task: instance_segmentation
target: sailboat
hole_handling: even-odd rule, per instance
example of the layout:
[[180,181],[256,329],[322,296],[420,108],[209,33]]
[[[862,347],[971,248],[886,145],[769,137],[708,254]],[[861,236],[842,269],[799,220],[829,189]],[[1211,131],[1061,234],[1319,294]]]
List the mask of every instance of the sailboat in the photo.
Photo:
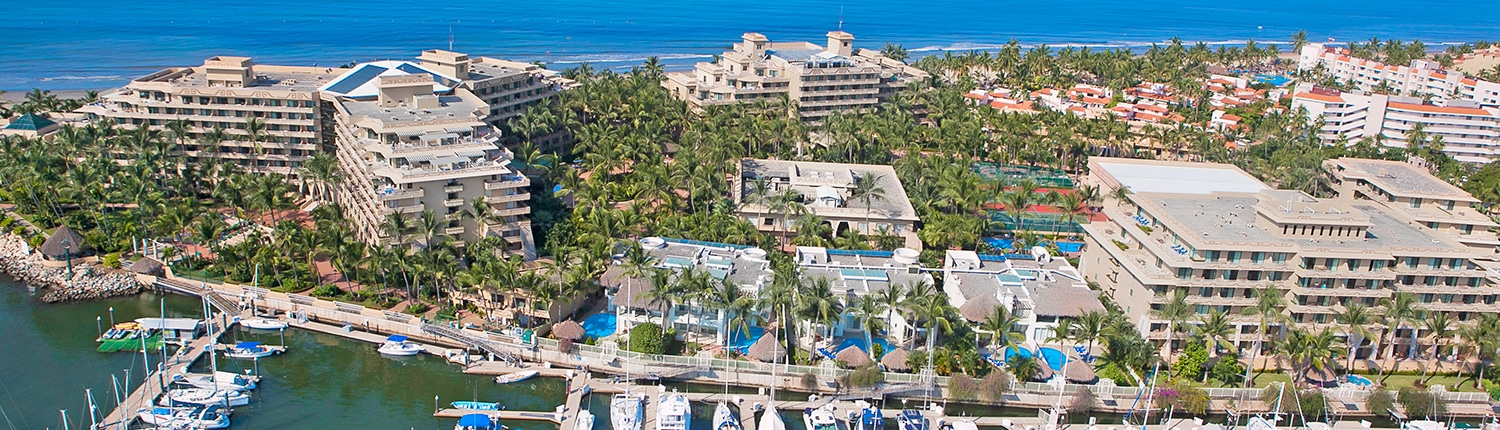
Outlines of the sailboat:
[[228,415],[220,412],[221,408],[216,406],[208,407],[164,407],[144,408],[138,411],[137,416],[144,423],[159,427],[178,427],[198,429],[221,429],[230,427],[230,421]]
[[[612,397],[610,407],[610,419],[613,430],[642,430],[644,419],[644,406],[645,396],[641,394],[631,393],[629,385],[631,381],[628,363],[623,363],[626,374],[626,388],[624,393],[616,394]],[[630,349],[628,344],[626,350]],[[629,289],[629,283],[626,288]]]
[[731,410],[726,402],[721,401],[716,405],[714,416],[714,430],[743,430],[742,426],[737,416]]
[[497,424],[488,414],[471,414],[463,415],[455,426],[454,430],[496,430],[504,427]]
[[575,430],[592,430],[595,422],[595,417],[591,412],[586,409],[580,410],[575,422]]
[[[777,377],[775,363],[771,363],[772,373],[772,383],[770,391],[770,398],[767,409],[762,415],[758,424],[757,430],[786,430],[786,426],[775,406],[775,393]],[[779,350],[773,349],[773,356],[778,354]],[[776,347],[779,347],[779,339],[775,343]]]
[[164,406],[172,406],[176,404],[203,406],[213,405],[226,406],[244,406],[249,404],[250,396],[248,392],[242,391],[220,391],[209,389],[193,388],[185,389],[171,389],[158,403]]

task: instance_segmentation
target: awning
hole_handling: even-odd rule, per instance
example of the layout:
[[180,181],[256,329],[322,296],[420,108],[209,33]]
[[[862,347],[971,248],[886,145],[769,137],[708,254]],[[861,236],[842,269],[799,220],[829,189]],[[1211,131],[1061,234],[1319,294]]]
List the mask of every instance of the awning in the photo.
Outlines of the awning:
[[235,348],[244,350],[245,349],[255,349],[260,346],[260,342],[244,341],[245,342],[240,342],[236,344]]
[[414,163],[425,162],[429,162],[434,159],[433,155],[429,154],[412,154],[403,156],[408,162]]
[[157,330],[173,330],[177,331],[190,330],[196,330],[200,324],[199,320],[187,318],[139,318],[134,321],[139,324],[141,328]]
[[406,341],[409,337],[402,335],[392,335],[387,338],[387,342],[402,342]]
[[397,136],[402,137],[412,137],[421,135],[426,133],[426,131],[420,130],[399,130],[394,132]]
[[449,156],[438,158],[433,160],[432,163],[436,165],[446,165],[458,163],[464,163],[472,161],[470,157]]
[[457,425],[461,427],[482,428],[489,428],[492,424],[492,423],[488,415],[482,414],[469,414],[461,417]]
[[455,151],[455,155],[461,157],[481,157],[486,155],[486,151],[482,149],[471,148],[469,149],[463,149]]
[[459,135],[455,133],[432,133],[422,135],[421,138],[424,141],[433,141],[447,139],[455,139],[459,138]]
[[443,130],[454,133],[468,132],[473,130],[473,127],[468,125],[450,125],[443,127]]

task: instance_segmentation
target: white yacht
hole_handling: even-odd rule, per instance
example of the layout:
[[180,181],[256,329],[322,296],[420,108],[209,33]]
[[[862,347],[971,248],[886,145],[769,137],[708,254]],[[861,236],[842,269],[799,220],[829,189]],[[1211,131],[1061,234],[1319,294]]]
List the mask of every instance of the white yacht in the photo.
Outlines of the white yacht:
[[216,406],[204,407],[174,408],[164,407],[146,408],[138,411],[138,417],[142,422],[159,427],[203,429],[221,429],[228,428],[231,424],[227,413],[222,413],[220,407]]
[[729,407],[727,403],[722,401],[717,404],[714,415],[713,430],[743,430],[742,425],[739,419]]
[[806,430],[838,430],[837,425],[837,419],[833,411],[833,406],[831,404],[818,408],[809,408],[805,410],[803,418]]
[[256,359],[280,354],[285,351],[285,347],[261,345],[259,342],[244,341],[231,346],[225,345],[223,353],[225,357],[239,359]]
[[217,371],[212,374],[180,374],[173,377],[173,382],[189,385],[196,388],[223,391],[246,391],[255,389],[257,385],[254,378],[240,375],[230,372]]
[[664,392],[658,396],[658,402],[656,416],[657,430],[688,430],[691,426],[691,404],[685,395],[673,391],[669,393]]
[[595,422],[595,418],[593,414],[587,410],[581,410],[576,418],[574,430],[592,430]]
[[413,356],[421,353],[424,349],[421,345],[408,341],[408,337],[403,335],[391,335],[386,340],[378,349],[379,354],[394,356]]
[[254,318],[241,321],[240,324],[244,327],[255,330],[279,330],[287,328],[289,324],[283,321],[264,318]]
[[164,406],[181,405],[189,405],[206,406],[210,405],[229,406],[244,406],[250,404],[250,396],[248,392],[240,391],[218,391],[209,389],[193,388],[186,389],[171,389],[158,403]]
[[610,418],[613,430],[642,430],[644,418],[644,395],[628,393],[614,394],[610,407]]

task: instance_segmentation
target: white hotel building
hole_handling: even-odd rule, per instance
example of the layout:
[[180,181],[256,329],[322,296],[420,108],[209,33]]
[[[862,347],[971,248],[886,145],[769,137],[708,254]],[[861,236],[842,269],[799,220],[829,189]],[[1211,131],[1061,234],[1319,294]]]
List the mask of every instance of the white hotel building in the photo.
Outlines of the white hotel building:
[[1476,79],[1455,71],[1444,71],[1434,62],[1419,59],[1406,66],[1389,65],[1376,61],[1354,58],[1342,50],[1316,43],[1303,46],[1300,52],[1299,69],[1307,71],[1322,67],[1326,73],[1340,80],[1354,85],[1361,90],[1369,91],[1383,83],[1388,87],[1405,95],[1429,95],[1441,98],[1470,101],[1484,107],[1500,107],[1500,83]]
[[1365,137],[1384,136],[1384,145],[1394,147],[1407,147],[1406,134],[1418,123],[1428,136],[1442,136],[1443,151],[1461,162],[1486,163],[1500,158],[1500,109],[1480,106],[1471,101],[1446,101],[1443,105],[1427,104],[1420,99],[1376,94],[1355,94],[1313,87],[1303,84],[1293,94],[1292,109],[1306,109],[1311,120],[1324,120],[1318,136],[1326,143],[1335,143],[1341,138],[1351,143]]

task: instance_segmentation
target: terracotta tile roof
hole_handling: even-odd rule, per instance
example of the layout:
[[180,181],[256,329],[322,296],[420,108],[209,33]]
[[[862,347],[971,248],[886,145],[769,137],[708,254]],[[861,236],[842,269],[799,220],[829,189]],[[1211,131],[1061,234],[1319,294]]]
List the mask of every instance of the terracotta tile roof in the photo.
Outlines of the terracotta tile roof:
[[1236,115],[1230,114],[1226,114],[1222,116],[1221,115],[1221,119],[1228,121],[1237,122],[1241,120],[1242,118]]
[[1477,81],[1475,79],[1471,78],[1463,78],[1462,80],[1461,78],[1461,83],[1468,85],[1477,85]]
[[1111,100],[1106,98],[1092,97],[1084,96],[1086,97],[1082,97],[1082,101],[1087,104],[1094,104],[1103,105],[1108,104]]
[[1148,112],[1137,112],[1135,116],[1136,119],[1149,122],[1158,122],[1166,117],[1164,116]]
[[1301,98],[1315,100],[1332,103],[1340,103],[1344,102],[1341,96],[1320,94],[1309,92],[1302,92],[1294,95],[1294,98]]
[[1167,112],[1169,110],[1167,108],[1150,104],[1141,103],[1143,104],[1136,104],[1135,107],[1138,111],[1142,110],[1163,113]]
[[968,93],[966,93],[962,96],[966,98],[979,100],[984,98],[986,96],[982,94]]
[[1402,109],[1422,112],[1455,114],[1481,116],[1493,116],[1490,112],[1480,108],[1462,107],[1445,107],[1429,105],[1394,102],[1389,102],[1387,107],[1395,109]]

